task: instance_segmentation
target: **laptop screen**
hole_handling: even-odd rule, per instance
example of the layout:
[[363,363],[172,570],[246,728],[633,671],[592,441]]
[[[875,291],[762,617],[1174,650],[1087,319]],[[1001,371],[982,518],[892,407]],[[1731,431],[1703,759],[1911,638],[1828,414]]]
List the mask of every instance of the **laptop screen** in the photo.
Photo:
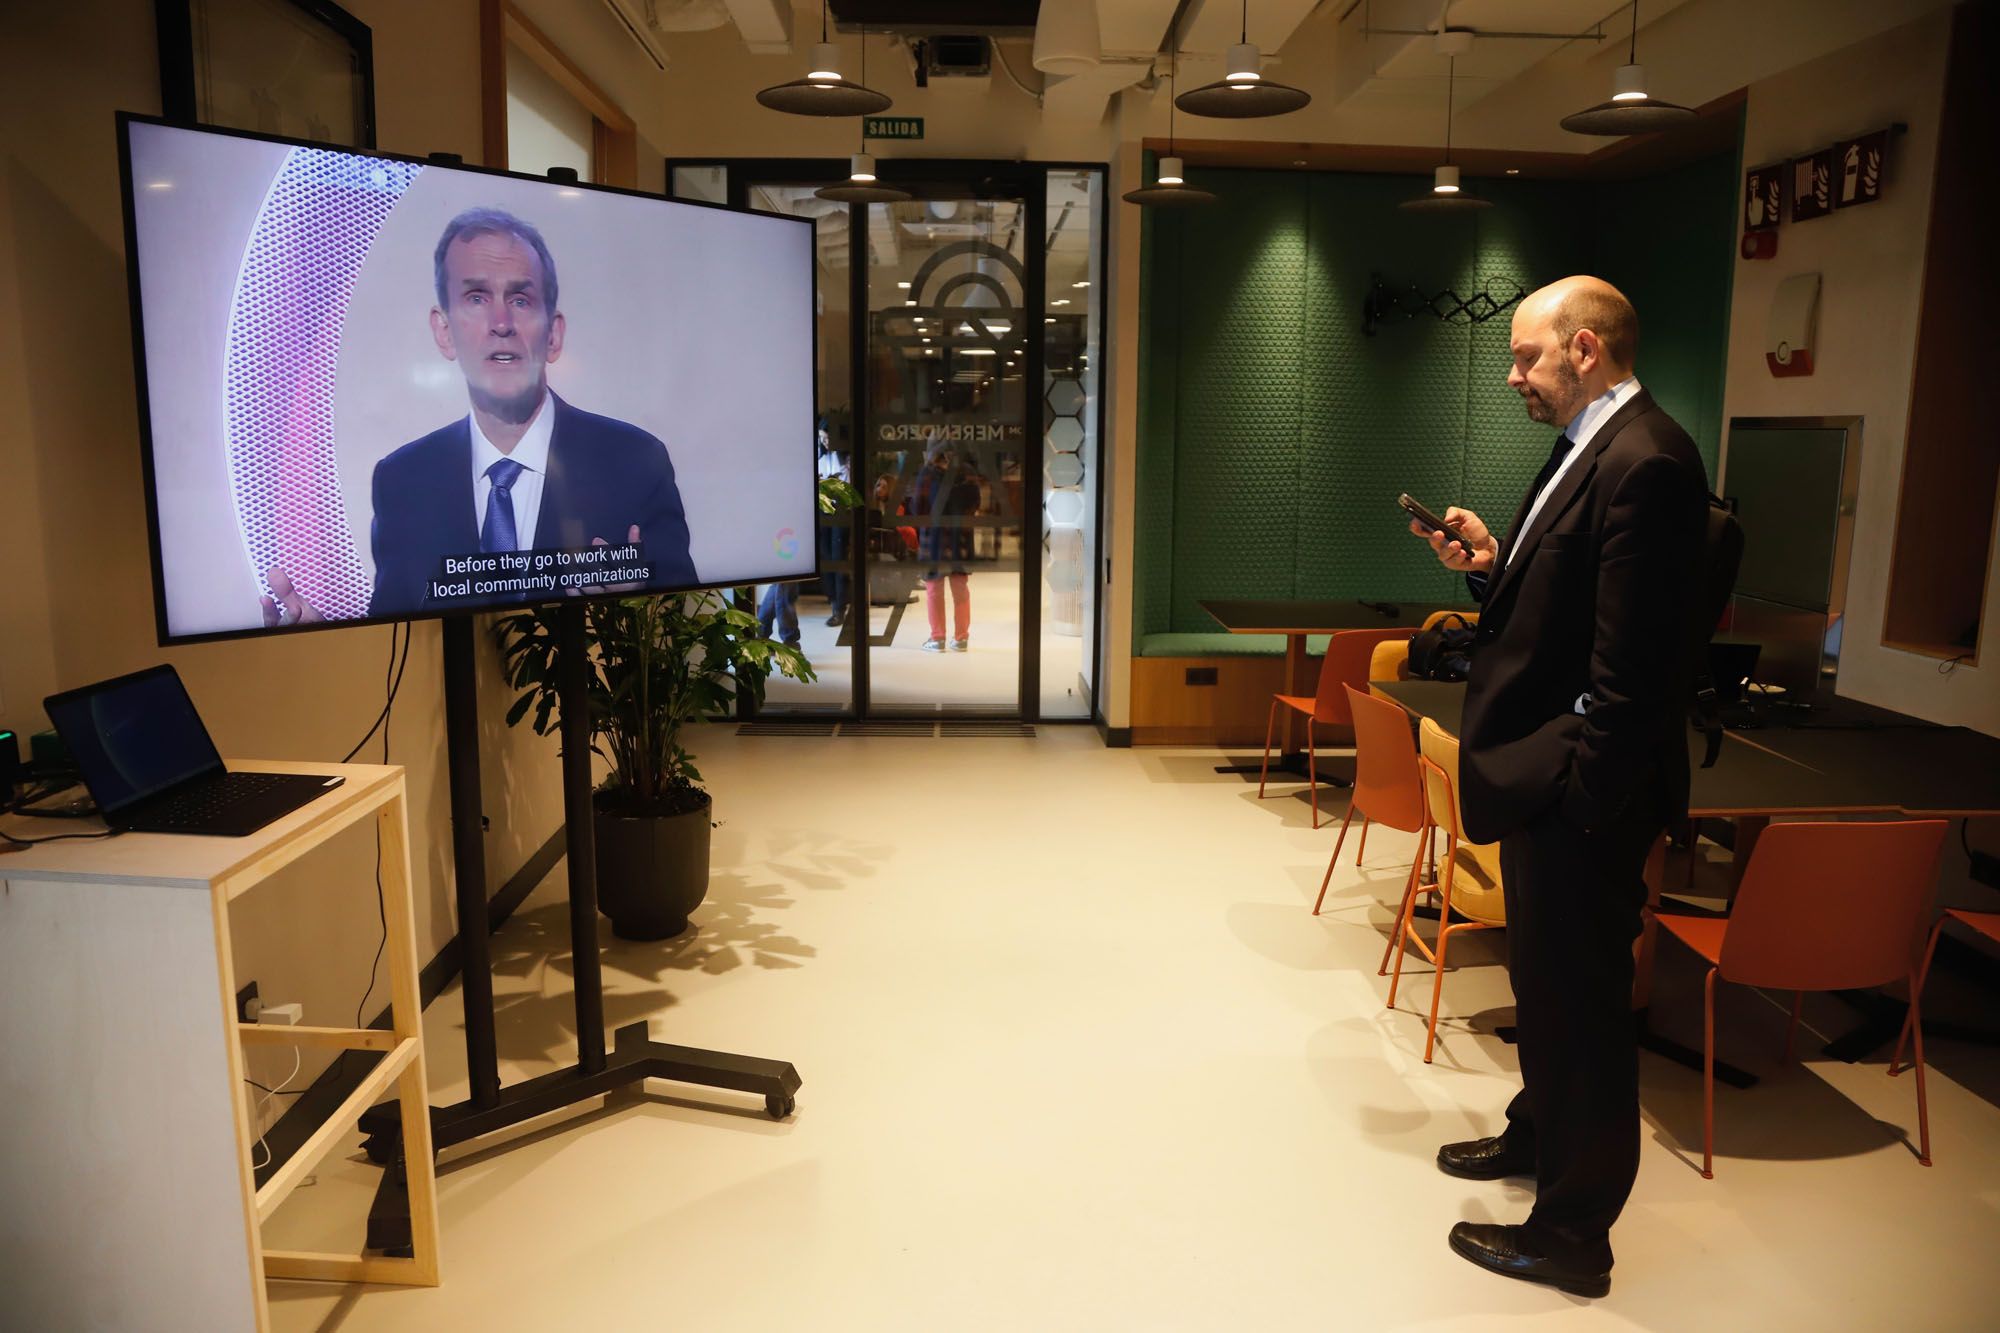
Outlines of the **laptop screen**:
[[118,811],[204,773],[223,771],[222,761],[177,673],[167,665],[51,697],[44,705],[102,812]]

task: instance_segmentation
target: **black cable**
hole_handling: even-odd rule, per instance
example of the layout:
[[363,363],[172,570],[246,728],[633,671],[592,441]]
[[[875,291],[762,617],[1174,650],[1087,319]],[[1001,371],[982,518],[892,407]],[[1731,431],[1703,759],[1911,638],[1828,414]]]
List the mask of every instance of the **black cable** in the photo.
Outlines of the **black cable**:
[[245,1078],[244,1083],[271,1096],[301,1096],[310,1091],[310,1086],[305,1088],[274,1090],[253,1079]]
[[[385,674],[385,705],[368,731],[342,759],[341,763],[349,763],[388,722],[399,689],[412,635],[408,622],[398,622],[391,625],[390,661],[393,667],[393,681]],[[400,661],[397,654],[397,633],[399,629],[403,632]]]

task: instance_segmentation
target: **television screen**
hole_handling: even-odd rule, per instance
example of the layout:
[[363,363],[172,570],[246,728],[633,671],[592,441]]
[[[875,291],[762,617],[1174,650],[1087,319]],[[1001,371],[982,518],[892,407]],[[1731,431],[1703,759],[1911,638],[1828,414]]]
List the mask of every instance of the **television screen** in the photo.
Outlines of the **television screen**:
[[810,222],[586,186],[120,117],[159,630],[161,642],[502,608],[575,596],[656,592],[796,578],[814,573],[814,268]]

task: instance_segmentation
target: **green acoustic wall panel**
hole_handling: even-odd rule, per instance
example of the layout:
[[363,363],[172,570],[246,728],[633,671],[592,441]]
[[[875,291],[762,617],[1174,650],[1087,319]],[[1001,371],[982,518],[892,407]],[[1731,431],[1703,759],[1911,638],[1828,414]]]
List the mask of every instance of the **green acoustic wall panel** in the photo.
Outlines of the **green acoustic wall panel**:
[[1233,172],[1228,206],[1186,211],[1159,224],[1180,231],[1177,275],[1182,301],[1176,416],[1173,578],[1168,628],[1185,632],[1216,628],[1197,604],[1204,597],[1294,596],[1301,367],[1298,352],[1305,288],[1305,205],[1299,177],[1291,173]]
[[[1178,232],[1161,225],[1168,220],[1155,210],[1146,209],[1141,220],[1139,361],[1141,366],[1136,435],[1137,440],[1133,587],[1135,635],[1166,631],[1172,582],[1173,486],[1176,437],[1174,399],[1178,377],[1179,285],[1160,280],[1159,273],[1178,270],[1180,251]],[[1153,155],[1148,153],[1143,167],[1147,178],[1154,172]]]
[[1420,602],[1459,599],[1464,588],[1409,537],[1393,499],[1405,489],[1436,508],[1459,503],[1504,529],[1554,439],[1554,428],[1528,421],[1520,397],[1507,386],[1510,320],[1386,319],[1371,337],[1363,329],[1363,302],[1376,278],[1431,293],[1532,288],[1572,272],[1600,272],[1629,291],[1642,314],[1641,376],[1712,457],[1720,410],[1737,170],[1733,154],[1659,178],[1614,185],[1479,181],[1497,207],[1468,215],[1406,214],[1395,205],[1425,187],[1423,179],[1380,175],[1204,171],[1199,183],[1222,196],[1212,209],[1147,217],[1144,232],[1135,632],[1201,633],[1216,628],[1197,603],[1224,596],[1377,597]]
[[1733,277],[1736,209],[1741,177],[1738,155],[1732,151],[1655,177],[1604,185],[1596,195],[1601,275],[1625,292],[1640,314],[1639,375],[1653,396],[1696,440],[1713,480],[1721,438],[1724,367]]

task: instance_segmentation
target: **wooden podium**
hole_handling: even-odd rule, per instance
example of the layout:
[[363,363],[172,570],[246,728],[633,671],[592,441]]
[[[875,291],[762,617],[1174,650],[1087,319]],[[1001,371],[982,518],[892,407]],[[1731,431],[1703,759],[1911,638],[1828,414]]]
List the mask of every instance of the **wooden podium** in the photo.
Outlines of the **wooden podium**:
[[[345,783],[247,838],[131,834],[105,840],[52,842],[0,855],[0,1100],[7,1122],[0,1153],[0,1325],[12,1328],[182,1328],[212,1331],[268,1329],[265,1278],[296,1278],[420,1285],[438,1282],[438,1233],[409,868],[404,771],[398,766],[239,762],[232,769],[341,776]],[[238,1023],[227,906],[277,871],[372,815],[380,837],[391,1029],[258,1026]],[[410,1258],[271,1251],[262,1245],[261,1225],[392,1084],[400,1106],[412,1219]],[[383,1057],[326,1123],[260,1188],[255,1186],[242,1050],[251,1043],[374,1051]],[[12,818],[8,830],[24,837],[93,830],[96,824]]]

